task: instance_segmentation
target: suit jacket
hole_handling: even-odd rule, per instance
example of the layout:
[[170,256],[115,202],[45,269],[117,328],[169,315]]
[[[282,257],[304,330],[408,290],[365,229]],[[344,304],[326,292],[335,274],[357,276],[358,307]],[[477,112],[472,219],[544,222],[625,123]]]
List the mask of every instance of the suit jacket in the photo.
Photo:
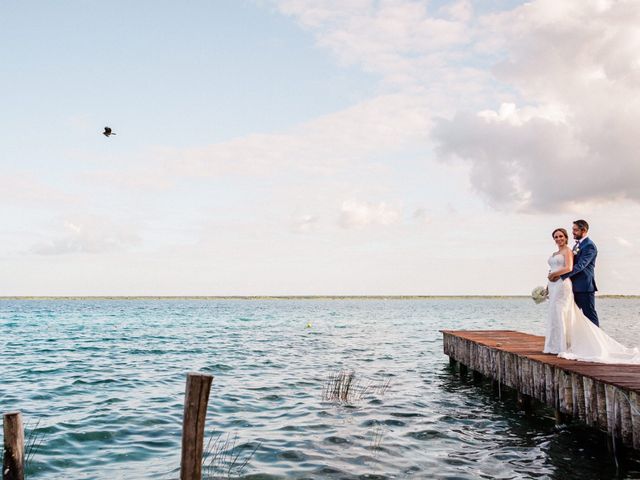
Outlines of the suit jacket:
[[592,240],[588,237],[580,243],[578,252],[574,257],[574,263],[573,270],[566,274],[562,275],[562,279],[570,278],[572,282],[572,286],[573,292],[580,293],[589,293],[597,291],[595,279],[595,266],[597,254],[597,249]]

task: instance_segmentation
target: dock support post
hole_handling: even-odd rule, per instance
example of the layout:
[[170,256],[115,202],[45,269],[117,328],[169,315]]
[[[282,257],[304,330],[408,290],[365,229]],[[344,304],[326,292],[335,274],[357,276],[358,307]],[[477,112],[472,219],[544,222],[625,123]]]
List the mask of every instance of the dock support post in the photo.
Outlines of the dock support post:
[[459,363],[459,374],[461,378],[467,377],[466,376],[468,372],[468,367],[462,363]]
[[481,382],[483,378],[483,375],[479,372],[475,370],[472,370],[472,377],[474,382]]
[[213,376],[195,373],[189,373],[187,376],[183,423],[181,465],[180,480],[201,480],[204,431],[209,394]]
[[449,357],[449,363],[450,367],[455,368],[457,364],[457,362],[453,357]]
[[561,425],[566,423],[566,417],[559,409],[555,409],[554,411],[555,415],[555,419],[556,425]]
[[22,419],[20,412],[12,412],[4,414],[3,419],[4,449],[2,476],[2,480],[24,480],[24,431]]
[[530,414],[532,410],[532,400],[530,396],[529,395],[518,392],[517,395],[517,404],[519,409],[524,411],[526,414]]

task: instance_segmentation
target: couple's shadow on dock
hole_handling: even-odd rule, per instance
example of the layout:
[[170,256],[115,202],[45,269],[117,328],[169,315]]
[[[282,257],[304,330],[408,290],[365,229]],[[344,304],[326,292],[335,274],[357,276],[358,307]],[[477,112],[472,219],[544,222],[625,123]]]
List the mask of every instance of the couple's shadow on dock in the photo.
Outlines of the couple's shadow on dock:
[[[524,473],[546,478],[579,478],[583,479],[620,478],[640,478],[640,454],[613,441],[605,432],[565,418],[559,423],[553,409],[535,400],[525,406],[516,390],[471,372],[461,371],[458,366],[444,364],[435,377],[447,401],[442,403],[448,422],[466,427],[466,431],[473,437],[475,428],[479,439],[490,435],[495,456],[500,457],[505,452],[512,450],[532,449],[520,463]],[[462,444],[461,451],[472,449],[472,444]],[[486,455],[486,441],[483,449]],[[527,462],[531,468],[528,473]]]

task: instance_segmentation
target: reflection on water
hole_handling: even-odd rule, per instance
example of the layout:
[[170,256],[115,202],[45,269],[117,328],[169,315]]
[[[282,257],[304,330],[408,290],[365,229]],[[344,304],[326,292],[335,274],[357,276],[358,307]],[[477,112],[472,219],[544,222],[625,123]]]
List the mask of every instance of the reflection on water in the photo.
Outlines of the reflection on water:
[[[640,478],[640,463],[634,453],[621,458],[618,471],[604,434],[578,425],[556,427],[550,411],[540,407],[529,417],[517,411],[513,393],[504,388],[500,399],[489,384],[462,380],[452,373],[442,352],[440,329],[514,329],[541,334],[546,309],[526,299],[436,299],[420,300],[104,301],[0,301],[0,411],[21,410],[28,421],[38,420],[43,442],[29,469],[29,478],[177,478],[185,373],[195,370],[214,374],[207,421],[207,436],[232,435],[236,445],[247,449],[259,446],[244,469],[247,478],[585,478]],[[628,343],[640,344],[640,330],[635,322],[640,300],[611,300],[598,302],[605,330]],[[354,371],[363,384],[389,383],[387,390],[371,390],[347,403],[331,400],[322,392],[329,378],[341,370]]]

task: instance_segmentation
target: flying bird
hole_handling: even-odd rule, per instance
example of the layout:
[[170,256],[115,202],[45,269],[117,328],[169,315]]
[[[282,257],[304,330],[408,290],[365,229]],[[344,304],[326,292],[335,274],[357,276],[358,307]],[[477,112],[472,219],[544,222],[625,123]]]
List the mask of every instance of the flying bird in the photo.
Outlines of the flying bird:
[[111,135],[115,135],[117,134],[111,131],[113,130],[109,127],[107,125],[104,129],[103,136],[104,134],[107,138],[108,137]]

